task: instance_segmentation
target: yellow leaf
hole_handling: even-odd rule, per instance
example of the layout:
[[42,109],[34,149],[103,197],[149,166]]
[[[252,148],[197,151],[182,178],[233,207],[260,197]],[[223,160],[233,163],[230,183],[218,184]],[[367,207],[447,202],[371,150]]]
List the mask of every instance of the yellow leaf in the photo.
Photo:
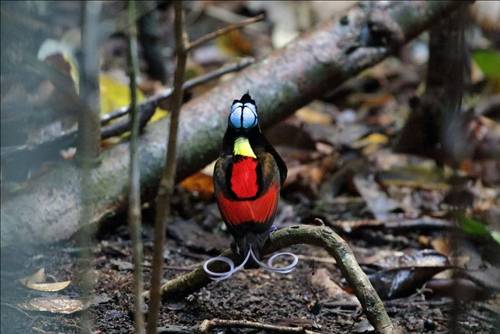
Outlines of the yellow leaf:
[[377,133],[374,133],[360,140],[356,141],[353,145],[354,148],[361,148],[370,145],[380,145],[387,144],[389,140],[388,139],[385,135]]
[[[100,99],[101,113],[106,114],[119,108],[130,105],[130,92],[128,84],[123,83],[116,79],[112,75],[105,73],[101,73],[99,77],[100,93]],[[166,116],[167,112],[162,109],[158,108],[150,121],[151,122],[156,121]],[[138,102],[144,101],[144,96],[141,91],[137,88],[137,96]]]
[[306,106],[296,111],[295,115],[301,120],[306,123],[311,124],[318,124],[327,125],[332,123],[332,117],[327,114],[319,111],[315,109],[308,106]]
[[26,286],[31,289],[39,291],[48,292],[56,292],[64,289],[70,285],[71,281],[61,281],[63,282],[43,283],[35,283],[27,285]]
[[46,279],[45,273],[45,269],[41,267],[38,271],[31,275],[20,279],[21,284],[30,289],[47,292],[54,292],[59,291],[66,288],[72,281],[67,281],[48,283],[43,283]]

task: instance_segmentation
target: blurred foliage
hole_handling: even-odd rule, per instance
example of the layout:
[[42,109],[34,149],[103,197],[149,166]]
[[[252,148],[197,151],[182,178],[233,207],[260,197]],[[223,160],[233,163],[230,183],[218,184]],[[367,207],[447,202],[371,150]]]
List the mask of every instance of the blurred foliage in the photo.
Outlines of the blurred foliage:
[[476,218],[469,217],[465,215],[461,215],[458,221],[459,225],[463,232],[472,236],[487,237],[491,236],[496,242],[500,244],[500,232],[495,230],[490,230],[483,222]]
[[500,79],[500,52],[496,50],[478,50],[473,53],[473,58],[474,60],[480,68],[484,75],[488,77]]

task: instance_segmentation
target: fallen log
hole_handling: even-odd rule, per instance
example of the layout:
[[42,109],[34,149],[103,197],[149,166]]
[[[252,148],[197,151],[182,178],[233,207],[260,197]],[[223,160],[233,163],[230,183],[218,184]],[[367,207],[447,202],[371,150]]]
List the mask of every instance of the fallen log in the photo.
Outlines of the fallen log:
[[[225,128],[229,105],[232,100],[248,90],[258,103],[262,126],[267,127],[290,115],[297,109],[341,84],[367,68],[376,64],[433,24],[454,11],[463,2],[455,1],[412,1],[391,3],[367,10],[361,7],[354,8],[338,21],[328,20],[313,30],[243,71],[233,79],[223,83],[199,97],[185,104],[182,109],[179,132],[178,179],[186,177],[216,158]],[[42,243],[62,240],[71,236],[79,229],[80,203],[80,170],[72,162],[63,162],[38,178],[30,181],[25,190],[6,198],[2,195],[1,218],[1,246],[17,243]],[[125,208],[127,201],[128,168],[129,164],[128,143],[121,143],[102,153],[102,163],[91,172],[91,223],[97,223]],[[147,127],[140,139],[140,151],[141,184],[146,197],[156,190],[164,160],[167,131],[169,120],[165,119]]]

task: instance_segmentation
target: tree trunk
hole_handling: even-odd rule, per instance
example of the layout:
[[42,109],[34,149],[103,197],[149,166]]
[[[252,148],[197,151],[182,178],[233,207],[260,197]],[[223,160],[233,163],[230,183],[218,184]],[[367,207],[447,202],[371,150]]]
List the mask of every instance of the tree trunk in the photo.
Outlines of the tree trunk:
[[[339,22],[330,20],[259,62],[243,71],[232,80],[225,82],[183,106],[180,119],[177,179],[182,179],[198,170],[216,158],[226,126],[229,107],[233,99],[238,97],[248,90],[257,102],[263,127],[268,127],[290,115],[297,109],[343,83],[368,67],[375,65],[430,26],[454,11],[462,3],[457,1],[440,1],[420,2],[412,1],[392,3],[376,10],[377,15],[368,14],[363,8],[353,8]],[[65,162],[30,182],[26,189],[8,198],[2,195],[1,220],[1,247],[15,243],[41,243],[66,239],[77,231],[81,205],[78,197],[81,172],[72,162]],[[102,164],[92,171],[91,181],[91,222],[97,223],[125,208],[129,169],[128,143],[124,142],[102,153]],[[169,120],[165,119],[147,127],[139,142],[142,187],[145,196],[154,194],[162,171],[165,152],[165,145]]]

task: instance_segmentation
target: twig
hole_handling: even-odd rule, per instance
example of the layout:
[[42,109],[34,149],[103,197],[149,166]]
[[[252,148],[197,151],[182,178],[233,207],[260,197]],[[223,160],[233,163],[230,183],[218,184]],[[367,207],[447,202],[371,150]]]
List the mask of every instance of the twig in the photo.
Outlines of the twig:
[[[254,59],[250,57],[246,57],[235,63],[229,64],[211,72],[194,78],[187,81],[183,84],[183,89],[188,90],[220,77],[225,74],[238,71],[250,65],[254,62]],[[151,104],[157,105],[161,102],[171,97],[173,90],[170,88],[166,88],[163,92],[150,97],[144,102],[140,104],[140,107]],[[123,116],[130,112],[128,107],[122,107],[101,117],[101,125],[105,125],[115,119]]]
[[[397,307],[408,308],[408,305],[417,306],[435,306],[433,307],[451,305],[453,302],[453,300],[449,298],[445,298],[437,300],[410,300],[407,298],[403,299],[387,300],[384,303],[385,307]],[[359,307],[359,303],[353,302],[343,301],[338,302],[333,302],[321,303],[322,307],[327,308],[355,309]]]
[[388,221],[382,221],[374,219],[354,220],[341,220],[330,222],[326,221],[327,225],[335,229],[340,229],[346,233],[350,233],[358,231],[362,229],[371,228],[401,230],[410,230],[414,229],[418,230],[451,229],[457,228],[455,223],[446,220],[429,217],[421,217],[423,218],[410,219],[402,218],[395,219]]
[[[272,233],[263,250],[263,254],[268,254],[287,247],[298,244],[308,244],[322,247],[335,258],[339,267],[358,298],[368,319],[377,331],[381,333],[396,333],[396,329],[393,325],[387,313],[381,300],[357,262],[350,248],[344,240],[328,227],[324,226],[313,226],[302,225],[284,228]],[[161,288],[163,296],[167,298],[182,298],[197,291],[211,282],[201,266],[193,271],[179,276],[165,283]],[[217,271],[224,271],[223,263],[214,263],[212,270]],[[229,249],[221,254],[236,260],[236,256]]]
[[[84,302],[89,302],[93,287],[93,283],[88,274],[92,268],[92,260],[93,256],[90,250],[93,240],[96,224],[90,224],[92,215],[91,210],[93,199],[91,189],[91,173],[93,168],[99,160],[100,148],[99,99],[98,81],[99,65],[97,35],[97,27],[101,6],[100,2],[84,1],[82,5],[81,19],[82,41],[82,52],[83,56],[80,86],[84,108],[78,111],[78,118],[77,159],[80,164],[79,193],[80,206],[79,225],[83,229],[79,236],[79,244],[82,250],[80,254],[79,261],[81,295]],[[80,320],[81,333],[86,333],[86,329],[92,328],[92,319],[89,312],[86,308],[82,313]]]
[[[228,9],[222,7],[210,5],[202,9],[203,13],[208,16],[227,24],[235,24],[241,21],[246,19],[248,17],[233,12]],[[250,26],[249,29],[253,29],[257,30],[257,26]]]
[[101,8],[101,2],[97,1],[86,1],[81,5],[83,6],[82,17],[82,59],[81,82],[80,86],[81,90],[81,94],[85,102],[85,108],[78,111],[78,130],[77,155],[79,162],[84,163],[95,164],[99,157],[100,145],[100,132],[99,89],[98,79],[99,69],[98,32],[97,26]]
[[156,200],[156,209],[154,233],[154,244],[152,266],[150,311],[149,311],[147,331],[150,334],[155,334],[157,329],[157,324],[160,306],[161,293],[160,292],[161,279],[163,272],[163,258],[164,244],[166,229],[166,221],[170,215],[170,203],[175,184],[177,145],[177,134],[179,121],[179,117],[183,96],[183,87],[187,56],[186,46],[187,44],[187,35],[184,28],[182,4],[179,0],[174,3],[175,11],[174,27],[175,35],[177,60],[174,81],[174,87],[172,101],[172,108],[170,118],[170,125],[166,155],[166,160],[161,179]]
[[33,320],[33,317],[32,317],[26,312],[20,308],[14,305],[8,303],[2,302],[1,301],[1,305],[9,307],[23,314],[30,319]]
[[[61,149],[67,148],[75,145],[78,132],[74,131],[65,134],[53,140],[45,142],[33,147],[23,145],[6,149],[2,148],[1,155],[2,160],[7,159],[10,161],[14,161],[30,163],[30,160],[48,160],[57,158]],[[103,127],[101,130],[101,139],[105,139],[122,134],[130,129],[130,120],[128,119],[106,126],[111,121],[126,115],[130,112],[129,106],[125,106],[111,112],[101,117],[101,124]],[[250,57],[246,57],[235,63],[229,64],[211,72],[189,80],[184,83],[183,89],[188,90],[218,78],[225,74],[238,71],[247,67],[253,63],[254,59]],[[168,88],[161,93],[150,97],[138,105],[138,109],[140,129],[144,127],[154,114],[157,105],[162,102],[168,99],[172,96],[172,89]],[[75,97],[75,101],[81,101]],[[35,155],[41,159],[36,159]]]
[[170,325],[164,325],[166,326],[159,327],[157,328],[157,332],[163,334],[198,334],[198,330],[196,326],[190,326]]
[[204,320],[200,325],[198,330],[202,333],[209,333],[211,329],[224,327],[233,328],[251,328],[271,331],[277,333],[290,333],[313,334],[317,332],[308,330],[302,327],[294,327],[274,325],[251,321],[243,320],[236,320],[214,319],[209,320]]
[[129,148],[130,152],[129,187],[129,195],[128,218],[131,238],[133,246],[134,293],[134,325],[135,333],[141,334],[145,331],[143,312],[143,277],[142,270],[143,248],[141,236],[141,209],[140,186],[140,171],[138,145],[139,127],[139,121],[137,103],[137,89],[136,76],[138,65],[137,28],[134,21],[136,7],[135,0],[129,0],[128,4],[129,20],[128,29],[129,27],[128,36],[129,40],[128,47],[128,60],[130,100],[131,135]]
[[238,23],[227,26],[208,34],[203,36],[196,40],[188,44],[186,49],[188,52],[198,47],[207,42],[227,33],[233,31],[250,24],[260,21],[264,19],[264,15],[262,14],[255,17],[244,20]]
[[235,72],[245,68],[253,63],[254,63],[254,58],[250,57],[243,57],[237,62],[230,64],[224,66],[218,69],[203,75],[194,78],[187,81],[183,86],[185,90],[193,88],[212,80],[220,77],[228,73]]

